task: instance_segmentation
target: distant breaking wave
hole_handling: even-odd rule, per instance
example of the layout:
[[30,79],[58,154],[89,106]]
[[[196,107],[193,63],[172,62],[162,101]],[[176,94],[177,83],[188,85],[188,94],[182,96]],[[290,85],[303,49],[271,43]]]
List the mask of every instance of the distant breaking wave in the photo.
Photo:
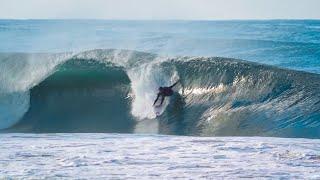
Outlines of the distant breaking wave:
[[[75,53],[41,54],[7,53],[0,53],[0,127],[3,132],[112,132],[121,133],[153,133],[200,136],[268,136],[320,138],[320,74],[315,74],[290,70],[240,60],[215,57],[162,57],[155,54],[127,50],[107,49],[101,49]],[[158,87],[170,85],[179,79],[181,83],[176,89],[176,94],[165,103],[166,110],[160,117],[156,118],[153,112],[152,103],[156,96]]]

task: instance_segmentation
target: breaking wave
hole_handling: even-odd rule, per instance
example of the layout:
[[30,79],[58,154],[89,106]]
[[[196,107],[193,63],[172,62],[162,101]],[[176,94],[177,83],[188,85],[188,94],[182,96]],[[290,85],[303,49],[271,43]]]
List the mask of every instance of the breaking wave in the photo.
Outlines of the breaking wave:
[[[215,57],[165,57],[154,54],[127,50],[107,49],[101,49],[75,53],[41,54],[7,53],[0,54],[0,127],[3,132],[105,132],[128,133],[153,133],[200,136],[268,136],[320,138],[320,75],[316,74],[290,70],[240,60]],[[159,86],[169,86],[180,78],[180,85],[175,88],[176,93],[165,103],[166,109],[160,117],[155,116],[152,105]]]

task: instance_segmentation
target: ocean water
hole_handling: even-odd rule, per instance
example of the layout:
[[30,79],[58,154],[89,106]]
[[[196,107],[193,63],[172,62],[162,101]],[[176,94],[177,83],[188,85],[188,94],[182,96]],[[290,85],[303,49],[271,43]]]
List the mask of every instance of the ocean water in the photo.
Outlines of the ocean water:
[[0,178],[5,179],[253,179],[312,179],[316,180],[320,178],[320,156],[319,152],[320,146],[320,140],[289,138],[233,137],[192,137],[172,136],[119,134],[18,134],[0,134],[1,145],[0,150]]
[[[96,20],[0,20],[0,132],[68,133],[72,132],[107,133],[147,133],[196,136],[266,136],[289,137],[320,138],[320,21],[316,20],[231,21],[118,21]],[[179,79],[181,83],[175,89],[176,94],[165,102],[165,110],[159,118],[155,116],[152,104],[156,96],[158,87],[170,85]]]

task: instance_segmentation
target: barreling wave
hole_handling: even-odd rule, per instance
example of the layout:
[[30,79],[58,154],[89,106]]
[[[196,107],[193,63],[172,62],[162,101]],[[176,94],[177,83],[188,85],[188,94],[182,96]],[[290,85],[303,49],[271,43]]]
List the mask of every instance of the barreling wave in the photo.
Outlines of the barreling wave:
[[[240,60],[215,57],[162,57],[155,54],[125,50],[107,49],[105,50],[92,50],[79,53],[41,54],[1,54],[0,79],[0,127],[3,132],[105,132],[132,133],[136,132],[204,136],[268,136],[320,138],[320,75],[284,69]],[[155,116],[152,105],[159,86],[168,86],[180,79],[180,85],[176,87],[176,93],[165,103],[166,109],[160,117]]]

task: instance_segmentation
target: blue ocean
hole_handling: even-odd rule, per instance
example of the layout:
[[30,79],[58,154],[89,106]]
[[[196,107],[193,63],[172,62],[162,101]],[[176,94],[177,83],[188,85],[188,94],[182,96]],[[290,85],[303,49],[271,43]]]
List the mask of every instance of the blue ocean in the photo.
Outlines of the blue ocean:
[[[226,21],[161,21],[87,20],[0,20],[0,132],[67,133],[71,132],[106,133],[146,133],[197,136],[263,136],[320,138],[320,20],[248,20]],[[156,116],[152,104],[157,95],[157,89],[161,86],[169,86],[180,79],[173,96],[166,99],[160,116]]]

